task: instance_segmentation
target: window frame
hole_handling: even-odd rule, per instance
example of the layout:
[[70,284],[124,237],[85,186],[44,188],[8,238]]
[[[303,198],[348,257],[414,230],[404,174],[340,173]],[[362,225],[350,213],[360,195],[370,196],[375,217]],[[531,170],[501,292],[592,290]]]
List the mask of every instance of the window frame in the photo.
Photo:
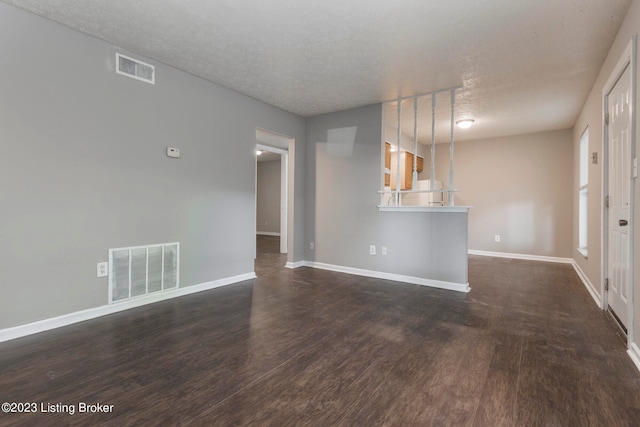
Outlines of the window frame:
[[589,127],[587,126],[580,136],[579,144],[578,175],[578,243],[577,249],[586,259],[588,256],[588,193],[589,171]]

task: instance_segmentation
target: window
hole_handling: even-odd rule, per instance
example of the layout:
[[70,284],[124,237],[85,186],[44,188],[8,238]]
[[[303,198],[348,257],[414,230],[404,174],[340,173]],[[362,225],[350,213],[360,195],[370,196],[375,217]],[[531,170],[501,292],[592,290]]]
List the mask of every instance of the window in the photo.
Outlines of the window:
[[588,211],[587,207],[588,195],[588,176],[589,154],[589,138],[588,127],[580,137],[579,158],[579,204],[578,221],[579,225],[578,246],[578,250],[582,255],[587,256],[587,226],[588,222],[587,219]]

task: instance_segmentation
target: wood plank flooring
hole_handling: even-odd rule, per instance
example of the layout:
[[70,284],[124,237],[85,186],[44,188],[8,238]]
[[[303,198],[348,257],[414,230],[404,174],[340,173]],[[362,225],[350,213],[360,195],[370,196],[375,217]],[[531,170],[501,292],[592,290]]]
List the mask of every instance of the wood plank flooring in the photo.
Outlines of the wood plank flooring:
[[[640,426],[640,374],[627,355],[620,333],[607,314],[599,310],[569,265],[471,256],[468,275],[473,290],[466,294],[306,268],[291,270],[281,268],[287,259],[278,253],[278,238],[258,236],[259,255],[256,265],[257,279],[132,310],[0,344],[0,402],[36,402],[39,413],[0,413],[0,425],[59,425],[320,426]],[[78,402],[114,405],[110,413],[78,413]],[[75,414],[40,412],[40,404],[75,404]]]

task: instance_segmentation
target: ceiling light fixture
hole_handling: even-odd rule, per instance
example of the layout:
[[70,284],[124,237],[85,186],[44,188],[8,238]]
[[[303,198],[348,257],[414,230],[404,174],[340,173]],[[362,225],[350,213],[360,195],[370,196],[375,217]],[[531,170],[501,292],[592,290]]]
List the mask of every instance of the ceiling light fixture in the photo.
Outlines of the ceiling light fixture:
[[390,151],[391,152],[397,152],[397,147],[393,146],[391,146]]
[[258,156],[262,154],[264,152],[261,150],[256,150],[256,155],[258,155]]
[[462,120],[456,121],[456,123],[461,129],[465,129],[469,128],[474,124],[474,120],[472,119],[464,119]]

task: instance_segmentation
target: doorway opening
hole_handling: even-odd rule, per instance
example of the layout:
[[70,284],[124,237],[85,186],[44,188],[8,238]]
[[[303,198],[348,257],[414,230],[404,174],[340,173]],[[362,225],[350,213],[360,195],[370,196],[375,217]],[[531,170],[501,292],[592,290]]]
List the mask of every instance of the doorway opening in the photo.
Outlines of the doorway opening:
[[286,136],[262,129],[256,129],[256,237],[265,237],[272,242],[277,235],[279,242],[279,254],[291,254],[293,209],[292,158],[289,151],[293,151],[294,139]]

